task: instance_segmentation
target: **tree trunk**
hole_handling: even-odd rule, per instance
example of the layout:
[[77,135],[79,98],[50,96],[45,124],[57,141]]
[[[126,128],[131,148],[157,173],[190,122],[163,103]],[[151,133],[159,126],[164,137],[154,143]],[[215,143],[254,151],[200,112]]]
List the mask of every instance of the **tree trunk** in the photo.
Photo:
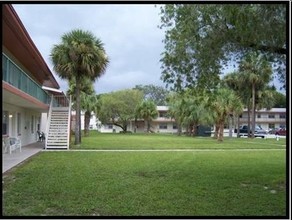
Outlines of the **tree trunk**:
[[150,131],[150,120],[147,120],[147,133],[151,132]]
[[237,138],[239,138],[239,134],[240,124],[240,117],[238,114],[237,118],[238,116],[237,121],[238,119],[237,126]]
[[212,138],[217,139],[218,138],[219,128],[220,127],[218,122],[215,124],[215,128],[214,137]]
[[223,141],[224,126],[224,120],[222,120],[221,122],[220,120],[219,127],[219,132],[218,139],[217,140],[221,142]]
[[247,134],[249,138],[250,136],[250,129],[251,131],[250,126],[250,111],[251,111],[250,107],[250,103],[248,103],[248,110],[247,108],[248,117],[247,121],[248,121],[247,127],[248,125],[247,130],[248,134]]
[[178,130],[177,128],[178,136],[181,136],[182,130],[181,123],[179,123],[177,124],[178,128],[177,126]]
[[232,136],[233,131],[232,130],[233,120],[233,116],[229,115],[228,119],[229,117],[229,138],[233,137]]
[[85,113],[84,122],[84,136],[89,136],[89,129],[90,121],[91,113],[90,111],[86,111]]
[[253,84],[252,87],[252,131],[251,138],[254,138],[255,128],[255,84]]
[[193,137],[197,136],[197,127],[198,127],[196,122],[195,124],[194,122],[193,127]]
[[81,120],[80,103],[80,81],[79,77],[76,77],[76,115],[75,132],[75,145],[79,145],[81,142]]

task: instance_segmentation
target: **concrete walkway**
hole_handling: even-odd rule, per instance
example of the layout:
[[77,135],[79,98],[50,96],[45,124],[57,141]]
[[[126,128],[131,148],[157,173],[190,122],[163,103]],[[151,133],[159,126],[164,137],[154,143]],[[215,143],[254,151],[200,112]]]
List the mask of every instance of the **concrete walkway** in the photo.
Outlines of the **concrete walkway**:
[[35,143],[23,146],[22,147],[22,152],[18,152],[20,151],[18,149],[11,154],[7,153],[3,154],[2,152],[2,173],[6,172],[7,171],[25,160],[39,152],[44,149],[45,143],[46,142],[37,142]]

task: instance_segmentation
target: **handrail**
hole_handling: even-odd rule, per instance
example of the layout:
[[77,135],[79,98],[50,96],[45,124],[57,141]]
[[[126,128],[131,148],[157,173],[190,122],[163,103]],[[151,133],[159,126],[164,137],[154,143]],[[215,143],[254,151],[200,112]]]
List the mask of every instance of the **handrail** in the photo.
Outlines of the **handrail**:
[[72,98],[70,94],[69,103],[68,118],[68,126],[67,141],[67,149],[69,149],[70,141],[71,125],[71,106]]
[[52,108],[53,104],[53,100],[54,98],[52,94],[51,97],[51,98],[48,116],[46,127],[46,132],[45,145],[45,149],[47,149],[47,145],[49,130],[51,120]]
[[63,95],[57,95],[59,96],[54,96],[53,103],[52,102],[52,107],[69,107],[70,100],[65,96]]

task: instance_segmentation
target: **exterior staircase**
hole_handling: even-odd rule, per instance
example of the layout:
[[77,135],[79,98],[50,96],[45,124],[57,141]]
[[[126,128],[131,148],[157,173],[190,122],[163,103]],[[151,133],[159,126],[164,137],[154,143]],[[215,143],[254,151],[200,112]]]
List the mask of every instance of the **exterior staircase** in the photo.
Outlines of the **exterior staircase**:
[[63,95],[63,100],[58,97],[52,97],[48,119],[47,128],[46,142],[45,149],[69,149],[70,130],[71,100],[65,100]]

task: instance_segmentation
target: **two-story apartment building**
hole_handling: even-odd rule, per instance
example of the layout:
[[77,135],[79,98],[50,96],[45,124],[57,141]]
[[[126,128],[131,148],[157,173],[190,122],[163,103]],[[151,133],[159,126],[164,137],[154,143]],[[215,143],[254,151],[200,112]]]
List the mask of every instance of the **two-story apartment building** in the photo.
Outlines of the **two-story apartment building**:
[[[274,108],[270,109],[261,109],[256,111],[256,124],[260,126],[261,128],[265,130],[269,130],[275,128],[286,127],[286,109],[284,108]],[[240,124],[247,124],[248,122],[248,118],[247,109],[244,109],[244,111],[241,117],[240,118]]]
[[[37,141],[37,131],[45,127],[43,120],[47,118],[42,118],[42,113],[48,113],[51,96],[52,92],[58,94],[59,85],[33,42],[17,14],[10,4],[4,4],[2,7],[2,139],[9,136],[18,137],[21,141],[23,146]],[[50,91],[43,88],[52,88]]]
[[[286,127],[286,108],[273,108],[268,110],[264,109],[258,110],[256,113],[256,124],[260,126],[264,129],[268,131],[269,129],[282,127]],[[151,131],[158,133],[176,133],[178,130],[176,121],[172,118],[168,116],[168,106],[157,106],[158,117],[151,122]],[[103,133],[119,132],[123,130],[121,128],[110,123],[106,124],[102,124],[92,112],[92,117],[90,121],[90,129],[97,130]],[[146,127],[144,119],[139,119],[136,121],[132,120],[128,125],[128,131],[141,133],[146,131]],[[240,118],[240,125],[247,124],[247,109],[244,109],[244,111]],[[81,129],[84,129],[84,116],[85,115],[81,114]],[[225,132],[228,136],[229,131],[228,126],[229,126],[227,122]],[[237,127],[235,124],[233,124],[232,131],[234,131],[234,128]],[[235,119],[233,123],[238,123]],[[182,130],[185,131],[185,129]]]

